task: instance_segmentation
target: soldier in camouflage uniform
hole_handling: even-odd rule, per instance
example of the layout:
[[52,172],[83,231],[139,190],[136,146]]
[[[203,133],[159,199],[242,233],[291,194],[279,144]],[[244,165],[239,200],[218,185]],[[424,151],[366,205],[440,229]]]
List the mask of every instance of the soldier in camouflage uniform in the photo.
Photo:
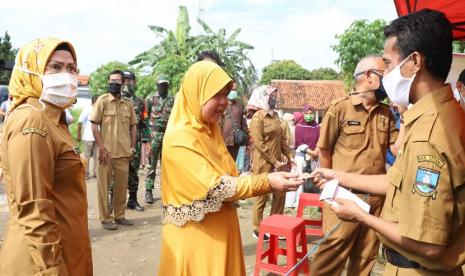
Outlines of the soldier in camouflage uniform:
[[136,142],[135,151],[133,157],[129,165],[128,190],[129,194],[129,198],[127,202],[127,208],[139,211],[143,211],[144,207],[140,206],[137,200],[137,194],[139,182],[138,169],[139,171],[141,156],[141,139],[142,133],[146,128],[144,113],[145,105],[144,100],[136,96],[135,93],[136,78],[134,73],[130,71],[124,71],[123,74],[124,80],[123,93],[123,97],[131,101],[133,104],[138,121],[137,126]]
[[164,134],[174,102],[174,98],[168,95],[169,82],[167,77],[163,76],[159,76],[157,80],[157,94],[149,102],[150,126],[152,131],[151,150],[151,167],[146,179],[145,184],[146,189],[145,200],[146,203],[152,204],[154,201],[152,190],[153,190],[156,175],[157,161],[161,159],[162,142]]

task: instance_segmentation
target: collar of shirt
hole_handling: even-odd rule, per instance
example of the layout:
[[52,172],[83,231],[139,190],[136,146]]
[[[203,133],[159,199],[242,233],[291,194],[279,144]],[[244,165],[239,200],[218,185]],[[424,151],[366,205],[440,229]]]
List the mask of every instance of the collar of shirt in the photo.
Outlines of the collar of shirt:
[[114,101],[112,100],[120,102],[124,99],[123,98],[122,95],[120,99],[119,97],[119,99],[114,96],[113,94],[109,93],[108,92],[109,101]]
[[350,95],[351,101],[354,106],[360,105],[361,107],[369,112],[370,112],[375,109],[379,106],[379,102],[377,102],[374,104],[372,106],[370,110],[367,110],[363,105],[363,103],[361,97],[358,95]]
[[409,125],[421,116],[427,112],[433,114],[437,111],[438,108],[442,103],[453,99],[453,94],[450,85],[447,85],[443,87],[428,94],[424,96],[418,101],[408,110],[403,114],[403,120],[405,125]]
[[[60,121],[61,116],[64,111],[62,108],[55,106],[44,101],[43,100],[43,104],[46,106],[42,112],[44,112],[47,118],[51,120],[55,125],[58,125]],[[38,98],[30,97],[26,100],[26,103],[34,107],[39,110],[42,109],[42,104],[40,103]]]

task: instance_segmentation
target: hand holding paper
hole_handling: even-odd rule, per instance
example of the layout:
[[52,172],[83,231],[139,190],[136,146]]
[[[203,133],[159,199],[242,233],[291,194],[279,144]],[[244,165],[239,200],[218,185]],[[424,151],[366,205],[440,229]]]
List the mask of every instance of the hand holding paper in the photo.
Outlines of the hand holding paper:
[[328,203],[332,205],[339,206],[335,199],[345,199],[353,201],[356,204],[364,211],[368,213],[370,209],[370,205],[369,205],[357,196],[348,190],[340,186],[339,187],[339,182],[337,179],[333,179],[325,183],[324,187],[320,196],[320,200]]

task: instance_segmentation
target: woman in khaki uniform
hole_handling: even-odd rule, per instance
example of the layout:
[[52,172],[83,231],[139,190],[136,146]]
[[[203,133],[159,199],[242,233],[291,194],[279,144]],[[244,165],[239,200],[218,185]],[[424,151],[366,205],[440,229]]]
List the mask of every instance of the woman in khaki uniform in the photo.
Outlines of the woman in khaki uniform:
[[81,276],[92,275],[92,259],[88,229],[86,188],[84,178],[85,169],[66,124],[64,109],[74,102],[77,94],[77,72],[75,51],[70,43],[55,39],[37,39],[26,45],[19,51],[9,85],[10,93],[14,98],[8,119],[4,125],[1,149],[1,162],[9,205],[9,221],[0,254],[0,275],[77,275]]
[[[282,125],[277,113],[273,111],[276,104],[277,89],[270,86],[263,86],[254,90],[249,101],[248,106],[255,106],[258,110],[253,116],[251,121],[249,130],[253,146],[252,155],[252,170],[253,174],[269,173],[278,170],[282,170],[283,165],[289,161],[292,157],[288,144],[288,140],[283,130]],[[253,236],[258,238],[258,229],[260,224],[263,219],[263,213],[268,199],[268,195],[261,195],[256,197],[253,210],[253,223],[254,229]],[[285,197],[285,193],[277,191],[273,191],[273,196],[270,214],[282,214],[284,210]]]

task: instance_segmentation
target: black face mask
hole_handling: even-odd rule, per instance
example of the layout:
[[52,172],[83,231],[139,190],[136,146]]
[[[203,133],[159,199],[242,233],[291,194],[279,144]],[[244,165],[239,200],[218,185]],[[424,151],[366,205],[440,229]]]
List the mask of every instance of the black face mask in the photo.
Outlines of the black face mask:
[[122,84],[118,83],[111,82],[110,84],[109,82],[108,89],[111,94],[112,94],[116,95],[121,93],[121,90]]
[[162,84],[157,84],[157,88],[158,92],[161,97],[166,97],[166,96],[168,93],[168,84],[166,83],[160,83]]
[[387,93],[386,92],[382,83],[381,81],[379,88],[376,90],[375,91],[375,96],[377,100],[377,101],[381,101],[388,97]]

